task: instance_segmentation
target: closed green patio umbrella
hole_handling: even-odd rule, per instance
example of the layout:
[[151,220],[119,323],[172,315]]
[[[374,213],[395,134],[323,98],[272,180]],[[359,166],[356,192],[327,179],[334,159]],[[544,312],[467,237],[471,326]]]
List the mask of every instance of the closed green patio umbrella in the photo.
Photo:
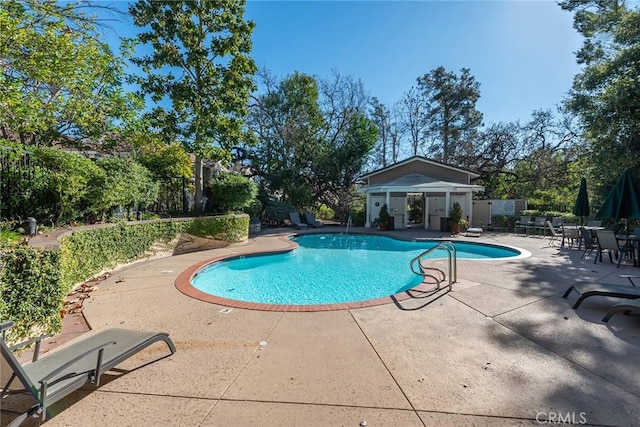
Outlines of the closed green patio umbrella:
[[623,171],[621,176],[618,180],[615,186],[609,193],[600,209],[596,215],[597,218],[626,219],[640,219],[640,187],[630,169],[628,168]]
[[584,176],[581,180],[580,186],[577,198],[575,204],[573,208],[573,214],[577,217],[581,217],[581,225],[584,221],[584,216],[588,217],[590,213],[589,203],[586,180]]

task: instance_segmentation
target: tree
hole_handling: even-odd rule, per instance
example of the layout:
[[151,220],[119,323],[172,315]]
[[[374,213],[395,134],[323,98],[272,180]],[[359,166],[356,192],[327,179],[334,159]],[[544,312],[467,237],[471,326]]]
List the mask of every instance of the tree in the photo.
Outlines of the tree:
[[392,111],[384,104],[374,97],[371,101],[371,109],[370,113],[371,119],[377,128],[378,134],[378,139],[377,144],[372,153],[372,161],[371,170],[380,167],[384,167],[397,162],[400,154],[400,144],[403,133],[402,134],[398,110],[398,104],[394,105]]
[[[260,178],[264,197],[278,199],[291,204],[298,208],[310,208],[322,201],[344,217],[352,198],[353,187],[377,138],[377,130],[374,123],[365,116],[368,99],[360,82],[350,77],[342,77],[335,70],[329,78],[320,79],[297,72],[279,81],[266,72],[262,73],[264,93],[252,99],[249,126],[256,134],[259,143],[248,151],[255,174]],[[267,206],[268,200],[261,200]]]
[[96,214],[100,209],[100,204],[105,176],[104,172],[89,159],[80,155],[66,152],[55,148],[47,147],[33,148],[33,160],[36,167],[36,175],[34,187],[36,193],[45,194],[50,194],[54,200],[55,207],[53,211],[43,213],[52,215],[52,220],[56,226],[61,222],[67,222],[80,219],[85,214]]
[[252,46],[251,36],[255,23],[243,20],[245,0],[227,0],[223,2],[211,0],[156,1],[152,0],[139,0],[129,8],[136,26],[147,29],[136,36],[135,42],[151,46],[153,53],[133,58],[132,62],[142,68],[143,75],[134,76],[132,80],[140,85],[142,92],[151,96],[151,100],[158,104],[166,100],[171,107],[156,106],[150,115],[168,139],[178,136],[189,152],[195,153],[196,210],[200,210],[203,196],[202,161],[206,157],[215,160],[230,160],[233,147],[239,143],[248,141],[249,137],[244,128],[244,117],[247,112],[247,102],[254,87],[252,76],[256,70],[254,62],[249,55]]
[[367,157],[375,145],[378,135],[378,130],[373,122],[360,113],[351,116],[341,137],[331,140],[326,148],[324,156],[315,162],[316,180],[318,187],[317,198],[333,210],[339,219],[345,220],[350,211],[355,194],[355,185],[363,170]]
[[574,28],[585,37],[582,48],[577,52],[577,62],[583,66],[582,72],[575,76],[573,86],[566,103],[567,107],[580,118],[591,153],[591,162],[601,165],[598,178],[604,182],[613,182],[625,167],[640,167],[640,80],[640,8],[632,6],[623,0],[615,1],[565,0],[559,4],[564,9],[574,13]]
[[117,128],[117,122],[126,119],[128,112],[135,108],[135,98],[124,93],[121,88],[122,61],[113,54],[107,43],[100,40],[97,30],[97,17],[85,13],[87,8],[100,8],[92,3],[79,3],[71,2],[60,4],[53,0],[8,0],[0,4],[0,66],[2,70],[0,78],[0,126],[6,131],[17,132],[23,144],[49,145],[54,141],[72,141],[88,137],[97,138]]
[[371,110],[370,115],[378,130],[378,136],[379,138],[377,148],[374,152],[376,157],[373,162],[382,167],[386,167],[388,164],[389,153],[391,150],[391,128],[389,108],[374,97],[371,102]]
[[509,187],[504,183],[517,181],[517,177],[511,172],[516,163],[517,159],[522,158],[521,150],[520,129],[518,123],[500,123],[491,125],[486,129],[479,133],[474,145],[476,155],[462,166],[472,170],[477,170],[481,175],[477,183],[485,187],[485,193],[481,196],[485,198],[514,198],[515,194],[509,194],[505,187]]
[[[256,175],[260,177],[260,183],[268,198],[277,198],[299,207],[309,207],[313,202],[313,190],[310,183],[313,178],[311,172],[313,159],[319,157],[320,139],[325,125],[324,118],[319,106],[319,90],[317,80],[312,76],[296,72],[279,81],[269,74],[268,70],[262,70],[260,74],[265,93],[252,97],[248,125],[255,133],[258,144],[254,147],[247,147],[247,156]],[[268,200],[263,200],[264,205]]]
[[404,94],[399,104],[400,106],[401,126],[403,130],[409,137],[409,141],[412,155],[417,156],[419,152],[424,149],[425,139],[425,132],[427,127],[428,113],[428,103],[424,98],[422,93],[412,87],[409,91]]
[[335,69],[329,77],[320,80],[320,106],[326,121],[323,133],[321,155],[315,163],[314,169],[315,177],[311,180],[315,190],[314,198],[323,202],[330,208],[334,210],[340,220],[345,220],[354,198],[356,181],[361,173],[378,137],[378,132],[374,123],[366,117],[366,108],[370,103],[362,82],[350,76],[341,76]]
[[465,141],[470,141],[482,123],[482,115],[475,107],[476,103],[480,96],[479,84],[466,68],[461,69],[459,76],[452,72],[448,72],[442,66],[418,78],[418,87],[426,105],[426,111],[425,122],[427,126],[426,132],[431,139],[439,142],[431,147],[431,152],[439,157],[443,163],[448,163],[450,159],[454,161]]
[[112,156],[99,159],[96,163],[105,173],[102,201],[104,211],[116,207],[122,207],[127,209],[127,215],[130,219],[130,213],[132,209],[142,209],[152,204],[157,199],[159,187],[157,182],[154,180],[150,171],[140,164],[133,160],[128,158],[121,158]]
[[571,166],[575,159],[576,152],[573,148],[579,141],[568,120],[556,119],[550,110],[538,110],[533,112],[530,121],[521,126],[520,133],[523,157],[520,158],[514,170],[517,176],[517,181],[513,184],[519,188],[520,197],[528,198],[532,204],[561,204],[566,203],[575,196],[572,186],[578,184],[580,176],[571,173]]
[[257,184],[249,178],[237,173],[223,173],[213,179],[211,183],[212,201],[215,210],[226,213],[248,207],[254,202],[258,192]]

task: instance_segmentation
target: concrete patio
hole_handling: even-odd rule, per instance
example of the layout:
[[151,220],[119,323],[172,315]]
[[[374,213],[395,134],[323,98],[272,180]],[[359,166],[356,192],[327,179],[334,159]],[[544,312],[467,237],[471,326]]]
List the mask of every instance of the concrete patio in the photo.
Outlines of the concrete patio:
[[[619,274],[640,274],[639,268],[627,265],[617,269],[605,255],[603,263],[580,259],[582,251],[548,246],[548,238],[486,233],[478,238],[456,237],[452,239],[513,245],[532,252],[531,258],[508,261],[458,261],[458,281],[450,292],[373,307],[329,312],[301,313],[260,312],[235,308],[225,313],[224,307],[192,299],[175,290],[174,278],[190,265],[223,253],[236,254],[281,247],[280,235],[293,232],[288,229],[273,229],[252,238],[246,244],[140,262],[114,272],[85,303],[84,315],[93,331],[113,327],[168,331],[178,350],[173,356],[142,366],[166,354],[166,347],[156,344],[105,376],[100,388],[81,390],[53,408],[57,415],[45,423],[52,426],[358,426],[428,426],[502,426],[552,424],[560,420],[589,425],[640,426],[640,377],[637,373],[640,356],[640,315],[615,315],[607,325],[600,320],[614,300],[597,297],[587,299],[577,311],[570,308],[577,295],[562,299],[562,294],[575,280],[595,280],[628,284]],[[2,426],[7,424],[30,402],[12,397],[2,403]],[[416,230],[386,232],[403,238],[439,237],[443,234]],[[38,425],[37,419],[23,425]]]

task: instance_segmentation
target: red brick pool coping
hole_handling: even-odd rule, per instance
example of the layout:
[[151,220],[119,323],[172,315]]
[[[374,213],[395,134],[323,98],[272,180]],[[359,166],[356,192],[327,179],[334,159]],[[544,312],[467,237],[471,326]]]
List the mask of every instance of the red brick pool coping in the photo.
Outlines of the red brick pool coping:
[[289,235],[279,237],[286,245],[284,249],[249,252],[241,255],[234,254],[222,255],[194,264],[180,273],[175,280],[175,287],[184,294],[195,299],[210,303],[229,307],[262,311],[287,312],[306,312],[333,311],[362,308],[393,303],[416,297],[415,293],[421,293],[427,291],[421,289],[425,284],[397,294],[370,300],[335,304],[298,305],[284,304],[271,304],[247,302],[220,297],[203,292],[194,287],[191,282],[196,272],[205,266],[222,260],[235,258],[243,256],[250,256],[264,254],[272,254],[288,252],[299,246],[290,240]]

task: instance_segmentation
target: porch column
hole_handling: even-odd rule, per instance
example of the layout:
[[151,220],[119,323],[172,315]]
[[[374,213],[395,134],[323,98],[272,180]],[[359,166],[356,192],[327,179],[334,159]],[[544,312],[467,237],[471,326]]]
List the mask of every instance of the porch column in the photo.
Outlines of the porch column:
[[466,204],[468,211],[466,213],[468,217],[469,221],[469,226],[471,226],[473,218],[473,210],[472,193],[470,190],[466,195]]
[[366,229],[371,227],[370,221],[371,205],[371,195],[368,191],[366,194],[366,203],[365,216],[366,222],[365,220],[365,225]]
[[451,207],[450,204],[450,192],[448,189],[445,193],[445,208],[444,217],[447,218],[448,218],[449,211]]
[[425,230],[429,229],[429,205],[426,193],[422,193],[423,195],[423,220],[424,228]]
[[387,190],[385,193],[385,201],[388,211],[390,208],[390,192]]

